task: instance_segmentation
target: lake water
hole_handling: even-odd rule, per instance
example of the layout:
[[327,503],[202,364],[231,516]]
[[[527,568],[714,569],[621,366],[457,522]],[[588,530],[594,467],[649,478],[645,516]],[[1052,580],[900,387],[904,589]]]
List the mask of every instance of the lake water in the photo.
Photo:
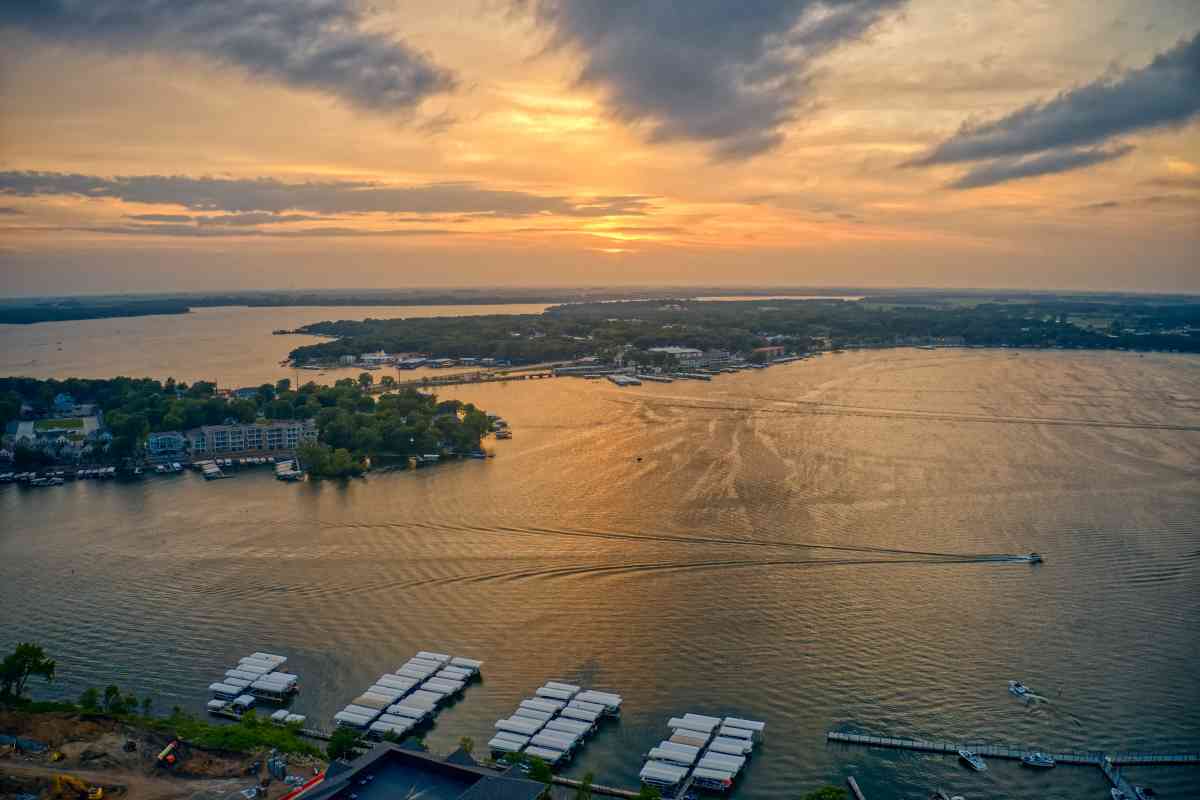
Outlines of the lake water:
[[[572,681],[624,694],[624,716],[603,728],[566,772],[632,787],[645,751],[666,735],[667,718],[689,712],[766,719],[768,736],[739,781],[737,799],[790,798],[853,773],[871,798],[925,798],[934,786],[974,798],[1107,798],[1108,786],[1097,769],[1065,766],[1041,773],[1001,760],[974,774],[949,757],[826,745],[827,729],[1021,743],[1056,749],[1200,749],[1200,359],[1188,356],[1087,353],[899,350],[849,353],[715,379],[631,388],[567,379],[458,388],[451,394],[505,416],[515,428],[512,441],[494,443],[497,457],[340,483],[282,484],[260,470],[209,483],[192,474],[125,484],[82,482],[50,490],[0,486],[0,645],[37,639],[58,659],[58,694],[113,682],[201,714],[210,681],[254,649],[287,654],[304,687],[294,707],[322,724],[377,677],[422,648],[484,659],[484,680],[439,717],[426,742],[445,753],[465,734],[484,747],[495,721],[547,679]],[[1165,798],[1200,797],[1200,769],[1133,768]],[[1027,706],[1005,690],[1016,677],[1046,699]],[[1043,552],[1043,566],[973,556]],[[150,350],[140,368],[129,355],[122,372],[157,374]],[[272,356],[253,380],[274,378]]]
[[[362,369],[298,370],[280,364],[294,348],[327,340],[320,337],[300,335],[271,336],[272,330],[290,329],[325,320],[513,314],[539,314],[549,306],[542,304],[492,305],[250,308],[242,306],[198,308],[186,314],[42,323],[31,325],[0,325],[0,375],[42,378],[141,376],[187,381],[210,380],[227,389],[290,378],[295,386],[305,382],[332,383],[340,377],[356,377]],[[427,370],[411,373],[417,377]]]

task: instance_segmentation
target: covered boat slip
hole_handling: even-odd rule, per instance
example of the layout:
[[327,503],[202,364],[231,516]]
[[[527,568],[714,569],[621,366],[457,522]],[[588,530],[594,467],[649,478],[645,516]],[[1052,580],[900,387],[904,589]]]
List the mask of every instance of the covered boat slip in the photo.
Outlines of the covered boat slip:
[[524,751],[527,755],[539,758],[546,762],[549,766],[554,766],[558,764],[566,758],[566,754],[562,751],[537,745],[531,744],[526,747]]
[[[396,673],[384,673],[362,694],[355,698],[342,712],[361,716],[368,708],[376,711],[370,722],[384,713],[394,719],[379,718],[378,722],[390,725],[387,729],[381,726],[371,728],[369,733],[379,736],[389,733],[402,736],[421,723],[432,720],[439,708],[453,696],[462,693],[468,680],[478,676],[482,661],[426,651],[421,651],[396,669]],[[461,661],[462,666],[453,666],[455,660]],[[335,721],[343,723],[336,714]]]
[[494,728],[499,731],[503,731],[531,737],[536,734],[544,727],[544,722],[524,717],[513,716],[509,718],[498,720],[494,723]]
[[[764,722],[733,717],[722,718],[694,713],[687,713],[680,717],[672,717],[667,724],[673,735],[648,752],[642,774],[642,783],[667,789],[693,787],[725,793],[733,788],[735,778],[742,771],[753,748],[756,736],[760,736],[765,729]],[[680,768],[684,773],[674,782],[670,782],[672,775],[669,768]]]
[[619,715],[622,702],[621,696],[613,693],[594,690],[585,690],[580,692],[574,699],[584,702],[597,704],[605,706],[607,715]]
[[[255,652],[248,656],[242,657],[234,667],[225,671],[223,679],[208,686],[215,700],[232,701],[243,695],[276,703],[286,703],[299,689],[299,676],[277,671],[288,661],[286,656],[262,652]],[[229,702],[219,708],[211,702],[207,707],[210,713],[220,714],[226,712],[238,713]]]
[[689,773],[687,768],[653,760],[646,762],[639,774],[639,778],[643,783],[651,786],[670,789],[681,785]]
[[570,734],[575,734],[579,736],[585,736],[592,732],[593,727],[580,721],[560,718],[549,720],[544,727],[548,730],[559,731]]
[[501,738],[497,736],[492,739],[488,742],[488,746],[493,753],[503,754],[520,753],[528,742],[528,738],[523,742]]
[[[498,732],[491,742],[504,745],[492,749],[500,754],[521,752],[538,757],[553,766],[567,759],[584,744],[584,739],[594,731],[600,718],[608,712],[610,705],[580,699],[587,692],[577,685],[560,681],[549,681],[535,691],[535,696],[521,700],[511,717],[497,721],[494,726]],[[606,693],[593,693],[619,705],[620,698]],[[516,741],[523,736],[524,742]]]
[[669,763],[685,767],[689,767],[695,764],[699,757],[699,748],[688,748],[689,752],[657,746],[651,749],[646,756],[649,760]]

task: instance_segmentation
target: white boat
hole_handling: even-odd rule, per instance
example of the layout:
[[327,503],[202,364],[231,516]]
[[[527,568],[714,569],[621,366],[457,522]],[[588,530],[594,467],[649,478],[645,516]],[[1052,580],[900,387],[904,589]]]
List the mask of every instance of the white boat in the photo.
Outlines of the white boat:
[[958,754],[961,760],[968,764],[974,771],[985,771],[987,768],[986,764],[980,756],[965,748],[958,750]]
[[1010,680],[1008,683],[1008,688],[1011,693],[1018,697],[1025,697],[1032,694],[1032,690],[1020,681],[1014,680]]
[[1021,761],[1023,765],[1036,768],[1053,768],[1056,764],[1055,760],[1047,754],[1040,752],[1034,752],[1021,757]]

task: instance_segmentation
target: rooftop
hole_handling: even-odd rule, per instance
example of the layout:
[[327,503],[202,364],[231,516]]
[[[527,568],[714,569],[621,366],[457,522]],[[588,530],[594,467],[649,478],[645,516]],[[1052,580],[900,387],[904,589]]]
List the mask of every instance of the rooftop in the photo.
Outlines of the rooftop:
[[352,796],[359,800],[394,800],[398,798],[419,797],[423,800],[537,800],[548,790],[544,784],[527,779],[501,776],[489,769],[474,764],[460,756],[443,761],[428,753],[418,752],[387,743],[382,743],[347,766],[331,771],[325,782],[304,794],[304,800],[349,800]]

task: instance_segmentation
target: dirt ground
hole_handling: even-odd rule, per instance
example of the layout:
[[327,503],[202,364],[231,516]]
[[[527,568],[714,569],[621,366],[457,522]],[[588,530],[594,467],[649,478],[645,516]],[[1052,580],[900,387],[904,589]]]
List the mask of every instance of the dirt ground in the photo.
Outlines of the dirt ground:
[[[76,715],[59,713],[29,715],[0,711],[0,732],[42,742],[50,749],[40,753],[16,752],[10,747],[0,749],[0,800],[9,800],[23,794],[32,794],[44,800],[75,800],[66,787],[77,785],[62,778],[70,775],[89,786],[103,786],[107,797],[134,800],[164,800],[176,798],[191,800],[240,800],[239,792],[267,777],[263,757],[206,750],[181,744],[176,751],[178,762],[170,769],[157,765],[157,755],[171,740],[168,735],[137,729],[109,719],[83,719]],[[291,789],[282,782],[272,780],[267,792],[267,800],[274,800]],[[291,774],[311,776],[313,764],[292,763]]]

